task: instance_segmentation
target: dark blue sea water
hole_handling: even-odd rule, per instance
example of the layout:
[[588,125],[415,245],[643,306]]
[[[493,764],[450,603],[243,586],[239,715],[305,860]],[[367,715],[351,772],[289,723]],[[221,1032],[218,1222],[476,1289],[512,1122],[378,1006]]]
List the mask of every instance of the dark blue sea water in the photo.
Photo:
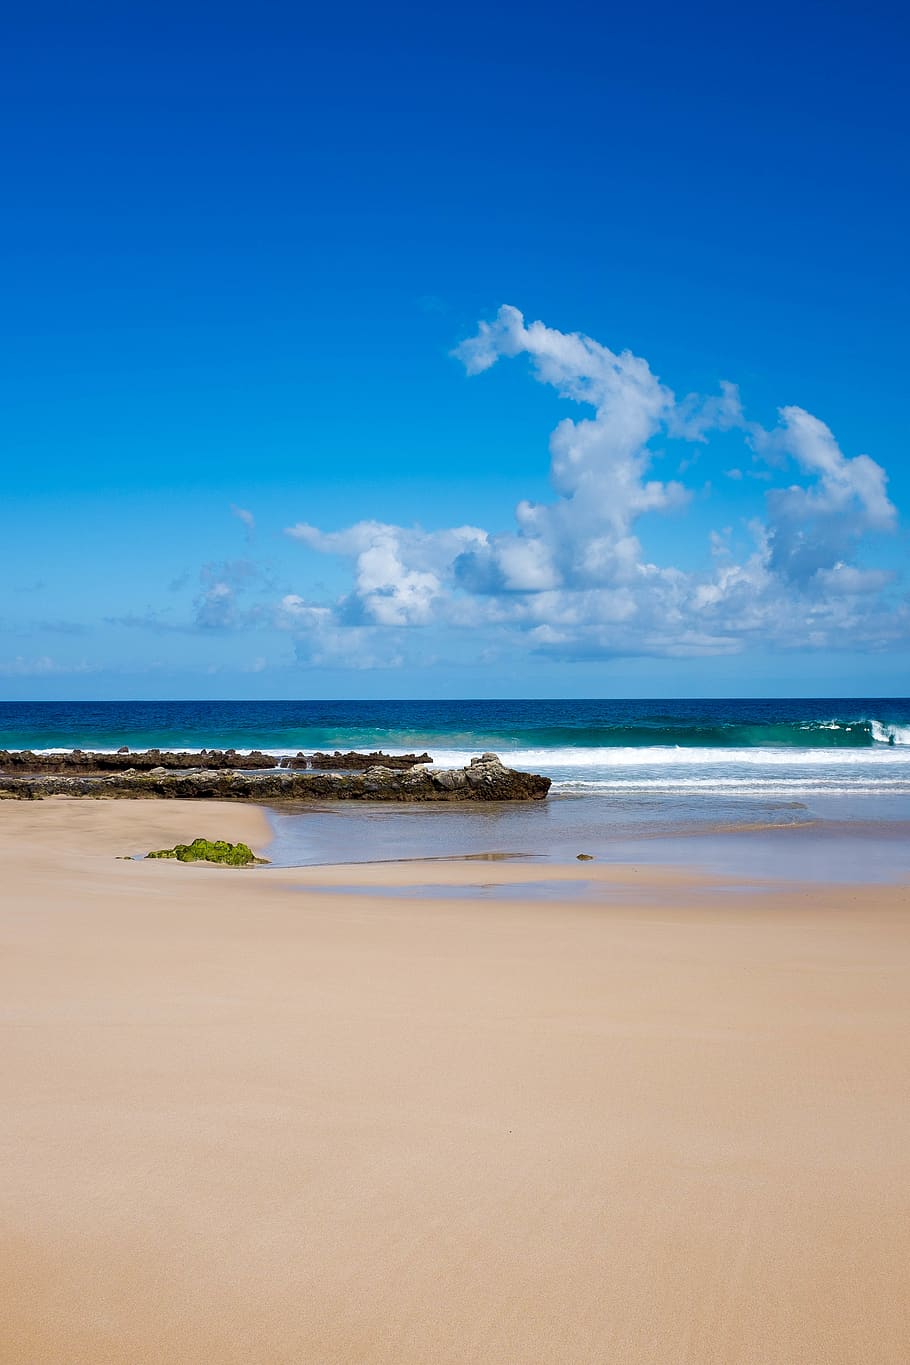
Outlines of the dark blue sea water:
[[[513,766],[541,772],[554,779],[549,801],[523,808],[421,810],[357,809],[277,814],[278,851],[284,862],[503,850],[560,857],[586,850],[605,857],[634,851],[638,839],[679,839],[704,831],[825,828],[875,831],[890,862],[905,855],[904,822],[910,821],[910,698],[856,699],[623,701],[596,700],[0,703],[0,747],[46,749],[256,747],[278,754],[339,749],[427,750],[439,765],[461,764],[475,754],[492,749]],[[843,851],[840,840],[827,838],[819,847],[822,864],[876,855],[867,839],[863,855]]]

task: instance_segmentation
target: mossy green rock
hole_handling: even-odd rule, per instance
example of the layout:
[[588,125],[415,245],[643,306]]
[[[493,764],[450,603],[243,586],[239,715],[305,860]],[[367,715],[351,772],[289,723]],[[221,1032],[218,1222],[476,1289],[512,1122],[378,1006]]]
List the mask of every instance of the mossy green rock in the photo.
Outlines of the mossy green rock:
[[177,844],[174,848],[150,852],[145,856],[150,859],[173,858],[182,862],[204,861],[235,866],[247,866],[260,863],[265,863],[269,860],[257,857],[244,842],[232,843],[221,840],[214,841],[202,838],[196,838],[189,844]]

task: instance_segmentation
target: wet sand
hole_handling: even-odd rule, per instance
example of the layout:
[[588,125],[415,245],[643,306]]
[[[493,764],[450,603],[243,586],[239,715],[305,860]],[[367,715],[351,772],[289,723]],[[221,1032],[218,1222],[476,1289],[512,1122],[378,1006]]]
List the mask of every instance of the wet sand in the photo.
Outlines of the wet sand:
[[[904,1365],[910,1334],[905,1278],[910,1256],[910,890],[901,886],[740,889],[667,868],[548,864],[548,896],[480,900],[475,884],[540,882],[538,864],[444,862],[305,869],[232,869],[118,861],[116,857],[203,835],[265,843],[268,828],[261,811],[229,803],[0,802],[3,1059],[0,1358],[18,1365],[192,1363],[613,1365]],[[463,886],[464,898],[394,899],[394,884]],[[553,890],[559,879],[592,884],[590,896]]]

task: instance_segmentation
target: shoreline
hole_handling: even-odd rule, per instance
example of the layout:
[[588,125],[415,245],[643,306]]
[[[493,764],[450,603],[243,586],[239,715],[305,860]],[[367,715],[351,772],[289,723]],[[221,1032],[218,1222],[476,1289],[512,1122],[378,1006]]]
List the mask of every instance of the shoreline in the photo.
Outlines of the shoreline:
[[[54,801],[1,803],[5,1111],[1,1287],[6,1319],[0,1358],[16,1365],[186,1365],[187,1361],[317,1360],[326,1365],[588,1364],[596,1358],[631,1365],[786,1365],[795,1360],[903,1365],[909,1322],[903,1285],[910,1246],[910,1119],[904,1097],[910,1057],[910,894],[905,886],[804,885],[746,889],[681,868],[472,860],[243,869],[118,859],[199,835],[243,840],[268,856],[269,820],[252,804]],[[477,881],[517,888],[517,899],[479,898]],[[431,882],[457,893],[436,899],[406,894]],[[540,880],[557,884],[554,896],[532,894]],[[591,882],[596,899],[569,891]]]

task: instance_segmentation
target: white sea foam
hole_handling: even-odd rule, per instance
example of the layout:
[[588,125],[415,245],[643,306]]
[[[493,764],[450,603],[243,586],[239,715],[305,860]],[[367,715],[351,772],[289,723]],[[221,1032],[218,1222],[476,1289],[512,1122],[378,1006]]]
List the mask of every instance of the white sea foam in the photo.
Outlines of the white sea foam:
[[[516,767],[565,768],[686,765],[693,766],[726,764],[825,765],[899,761],[910,762],[910,726],[868,721],[875,744],[850,748],[841,746],[709,747],[664,745],[587,747],[577,746],[513,748],[481,737],[471,746],[442,748],[434,745],[431,738],[405,747],[374,741],[345,746],[367,752],[380,748],[391,757],[425,748],[431,753],[434,767],[463,766],[485,749],[493,748],[505,762]],[[213,744],[202,746],[183,743],[177,738],[156,746],[165,751],[198,754],[205,750],[224,750],[227,745]],[[234,745],[239,753],[257,751],[276,758],[295,756],[300,746],[264,747],[253,744]],[[36,754],[58,755],[72,752],[72,746],[33,748]],[[85,751],[111,755],[119,751],[114,746],[86,744]],[[814,728],[834,731],[854,728],[834,721],[817,724]],[[131,746],[133,753],[144,752],[148,746]],[[323,746],[311,745],[303,750],[308,754]]]
[[884,723],[872,719],[870,726],[874,740],[881,744],[900,747],[910,747],[910,726]]
[[[910,746],[905,752],[896,746],[887,745],[882,747],[850,748],[707,748],[658,746],[638,747],[499,749],[503,762],[520,769],[532,769],[548,772],[558,769],[674,768],[757,767],[790,768],[873,766],[884,768],[894,765],[910,767]],[[434,766],[441,767],[463,766],[477,750],[433,750]]]
[[910,781],[899,779],[883,779],[870,783],[867,777],[850,780],[839,774],[827,779],[794,777],[767,778],[669,777],[664,779],[620,778],[573,778],[554,781],[552,790],[611,792],[620,793],[652,791],[657,793],[682,792],[725,793],[729,795],[792,795],[796,793],[872,795],[910,793]]

